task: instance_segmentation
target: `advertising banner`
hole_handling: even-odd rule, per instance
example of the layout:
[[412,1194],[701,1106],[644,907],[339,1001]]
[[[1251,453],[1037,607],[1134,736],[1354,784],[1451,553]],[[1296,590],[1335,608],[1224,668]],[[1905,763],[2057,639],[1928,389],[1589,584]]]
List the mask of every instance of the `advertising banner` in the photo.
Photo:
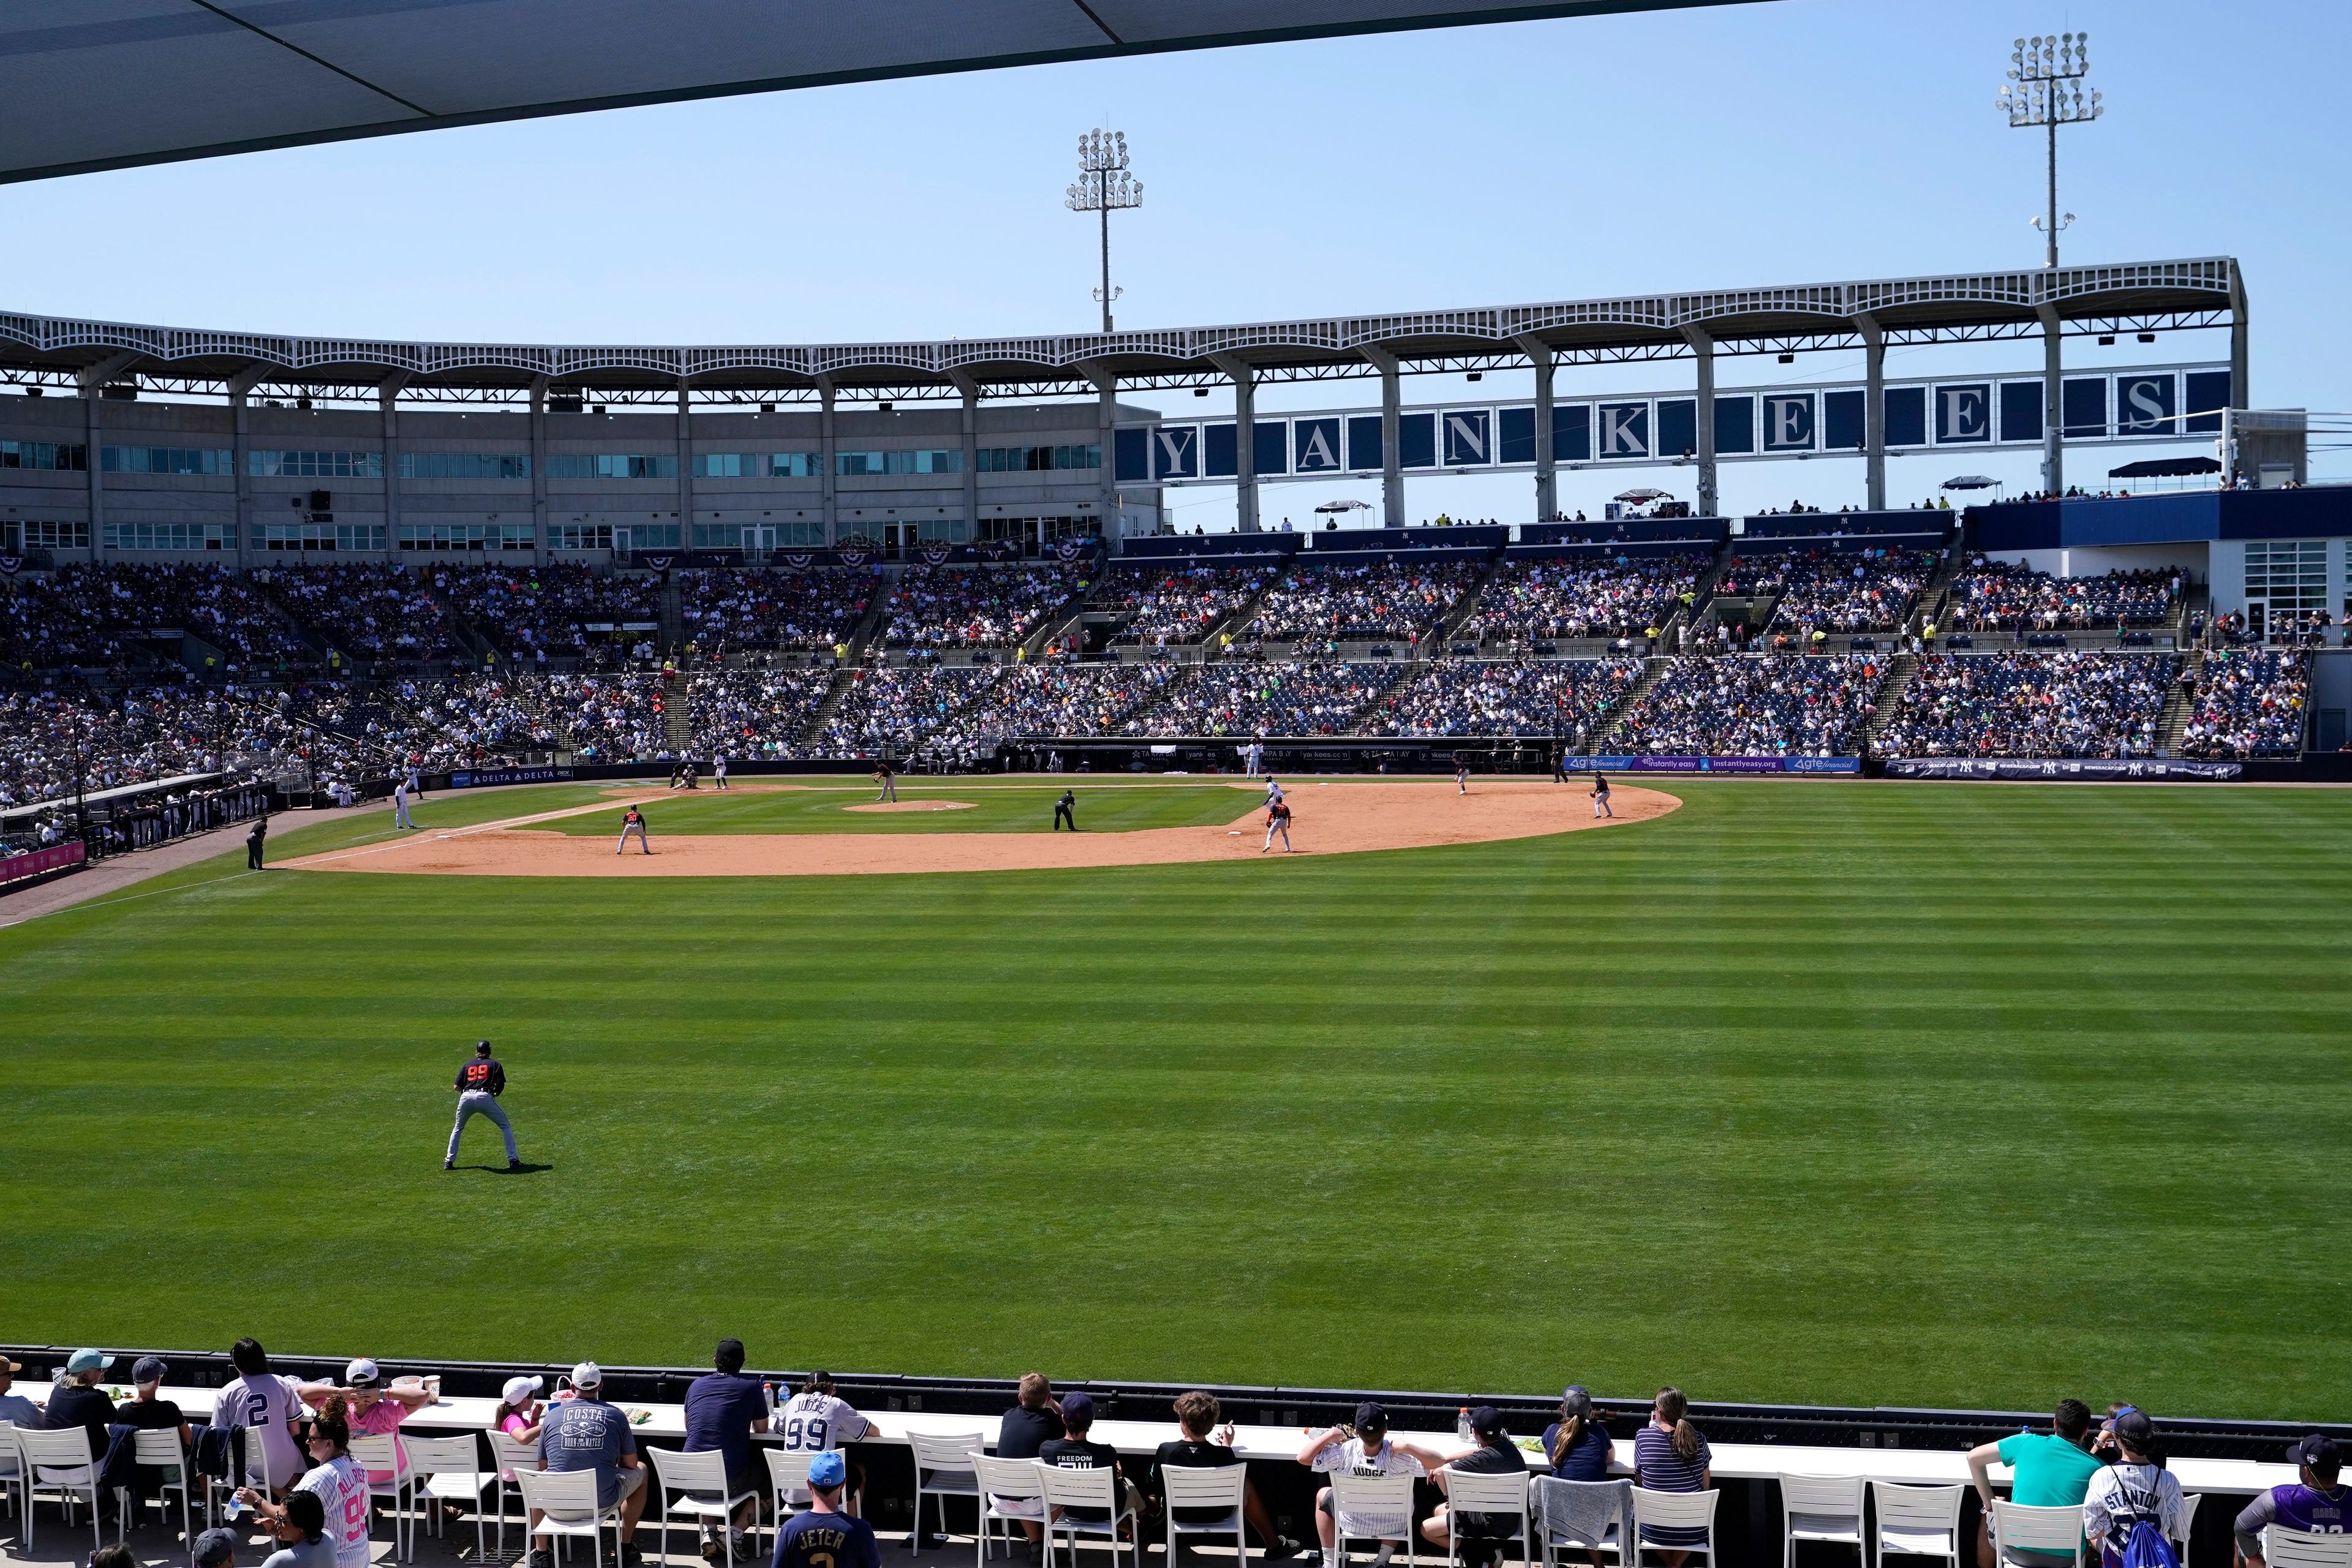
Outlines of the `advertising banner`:
[[531,767],[453,772],[449,776],[449,788],[456,789],[572,781],[574,775],[573,769],[567,766]]
[[1888,776],[1900,778],[2109,781],[2167,780],[2227,781],[2242,778],[2243,770],[2239,763],[2164,759],[2021,759],[1924,758],[1890,760],[1885,768]]
[[1591,772],[1761,774],[1768,773],[1856,774],[1862,770],[1859,757],[1647,755],[1618,754],[1567,759],[1568,772]]
[[85,858],[85,847],[79,840],[37,850],[27,854],[0,859],[0,885],[36,877],[82,862]]

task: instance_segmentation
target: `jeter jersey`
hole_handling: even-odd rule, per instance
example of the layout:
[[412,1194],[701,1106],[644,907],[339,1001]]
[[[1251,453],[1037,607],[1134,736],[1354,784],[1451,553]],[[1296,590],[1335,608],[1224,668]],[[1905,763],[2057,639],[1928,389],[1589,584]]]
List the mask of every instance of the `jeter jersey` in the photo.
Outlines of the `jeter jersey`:
[[794,1516],[780,1529],[771,1568],[879,1568],[880,1554],[873,1528],[866,1521],[841,1514],[807,1512]]
[[871,1434],[874,1426],[846,1402],[821,1392],[794,1394],[785,1403],[775,1418],[774,1428],[782,1436],[782,1445],[787,1451],[815,1452],[835,1449],[843,1443],[859,1441]]
[[337,1568],[369,1568],[371,1558],[369,1491],[364,1475],[347,1453],[310,1469],[297,1484],[296,1489],[319,1495],[325,1513],[325,1536],[335,1544]]
[[216,1394],[211,1424],[219,1428],[247,1428],[246,1462],[249,1478],[265,1476],[273,1486],[294,1477],[308,1468],[288,1428],[299,1407],[292,1381],[268,1373],[255,1376],[239,1376]]

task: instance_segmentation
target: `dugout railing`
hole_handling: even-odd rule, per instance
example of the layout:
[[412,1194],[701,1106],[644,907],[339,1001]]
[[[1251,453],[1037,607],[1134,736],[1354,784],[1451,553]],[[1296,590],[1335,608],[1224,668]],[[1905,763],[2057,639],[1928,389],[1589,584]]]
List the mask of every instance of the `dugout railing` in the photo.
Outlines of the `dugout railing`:
[[[1056,1381],[1057,1396],[1086,1390],[1102,1419],[1173,1422],[1173,1401],[1190,1388],[1204,1388],[1220,1398],[1227,1420],[1307,1431],[1350,1419],[1359,1402],[1375,1398],[1387,1406],[1396,1429],[1452,1431],[1464,1406],[1493,1403],[1515,1436],[1537,1436],[1556,1415],[1557,1397],[1468,1391],[1432,1392],[1082,1380]],[[1693,1402],[1689,1416],[1713,1442],[1857,1450],[1906,1448],[1958,1451],[2050,1423],[2049,1413],[1879,1406],[1852,1407]],[[1017,1402],[1018,1379],[835,1373],[837,1394],[860,1409],[968,1415],[987,1431]],[[2352,1444],[2352,1425],[2166,1416],[2159,1423],[2168,1456],[2277,1463],[2292,1442],[2315,1430]],[[1780,1503],[1776,1481],[1719,1478],[1718,1549],[1727,1563],[1760,1565],[1781,1558]],[[378,1356],[385,1378],[437,1373],[446,1394],[495,1398],[509,1376],[535,1373],[552,1390],[570,1363],[431,1362]],[[867,1472],[867,1515],[884,1533],[908,1531],[913,1522],[911,1456],[894,1445],[867,1445],[858,1454]],[[1252,1461],[1252,1477],[1283,1532],[1313,1547],[1312,1497],[1322,1479],[1293,1462]],[[614,1403],[677,1404],[703,1368],[607,1365],[605,1392]],[[105,1346],[121,1368],[148,1353],[166,1361],[165,1383],[179,1387],[219,1387],[236,1376],[226,1353]],[[2227,1568],[2235,1506],[2200,1509],[2187,1568]],[[16,1344],[0,1350],[24,1366],[19,1382],[44,1382],[63,1366],[74,1347]],[[348,1363],[345,1355],[272,1354],[273,1369],[309,1380],[335,1383]],[[1600,1397],[1612,1438],[1631,1438],[1648,1418],[1647,1397]],[[775,1384],[780,1397],[806,1374],[804,1369],[746,1370]],[[1424,1517],[1441,1497],[1426,1481],[1419,1489],[1416,1517]],[[1973,1537],[1978,1505],[1969,1493],[1962,1526]]]

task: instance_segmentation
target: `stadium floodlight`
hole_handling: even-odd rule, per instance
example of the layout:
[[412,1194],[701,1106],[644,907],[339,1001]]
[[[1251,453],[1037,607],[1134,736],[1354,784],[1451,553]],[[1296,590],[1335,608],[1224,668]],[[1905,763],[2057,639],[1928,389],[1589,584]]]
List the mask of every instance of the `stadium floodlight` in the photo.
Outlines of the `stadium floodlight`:
[[2085,99],[2083,81],[2088,71],[2087,33],[2066,33],[2014,39],[2011,68],[1995,101],[2013,128],[2045,128],[2047,135],[2047,216],[2030,220],[2046,237],[2046,266],[2054,268],[2058,263],[2057,235],[2074,221],[2074,214],[2060,215],[2057,197],[2057,130],[2060,125],[2091,121],[2103,114],[2102,94],[2094,89]]
[[1073,211],[1100,214],[1101,286],[1095,293],[1102,307],[1102,331],[1112,331],[1112,302],[1123,290],[1114,290],[1110,282],[1108,221],[1110,211],[1140,206],[1144,185],[1129,177],[1128,153],[1124,134],[1097,128],[1077,139],[1081,179],[1067,187],[1065,205]]

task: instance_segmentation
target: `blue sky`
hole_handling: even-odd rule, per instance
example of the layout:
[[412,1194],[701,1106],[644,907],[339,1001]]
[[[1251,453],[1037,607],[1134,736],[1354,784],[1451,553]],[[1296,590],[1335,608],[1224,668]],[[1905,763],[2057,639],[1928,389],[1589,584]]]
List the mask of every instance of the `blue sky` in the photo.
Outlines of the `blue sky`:
[[[1768,4],[1275,46],[839,88],[407,136],[0,188],[0,219],[14,237],[5,308],[217,328],[517,342],[814,342],[1087,330],[1094,321],[1094,226],[1061,205],[1078,132],[1101,122],[1127,131],[1147,205],[1113,219],[1120,326],[1175,325],[1935,272],[2038,262],[2042,143],[1992,107],[2013,36],[2086,29],[2107,116],[2061,134],[2061,205],[2081,216],[2062,244],[2070,262],[2236,254],[2250,279],[2254,402],[2340,410],[2347,225],[2341,194],[2352,107],[2339,77],[2352,52],[2352,7],[2315,0],[1894,3],[1886,0],[1769,0]],[[1859,461],[1726,466],[1724,508],[1860,501]],[[1532,487],[1520,476],[1414,481],[1408,512],[1523,518]],[[2038,345],[1973,345],[1890,355],[1891,375],[2037,368]],[[1859,356],[1724,361],[1724,386],[1858,374]],[[2069,364],[2225,357],[2218,331],[2106,350],[2069,342]],[[1688,364],[1562,373],[1562,392],[1683,387]],[[1372,402],[1376,382],[1271,389],[1260,409]],[[1378,488],[1339,483],[1268,488],[1268,519]],[[1231,526],[1230,490],[1171,491],[1183,525]],[[1633,474],[1562,475],[1562,504],[1592,511]],[[1927,494],[1952,459],[1895,461],[1894,496]],[[1969,465],[2025,486],[2034,460],[1994,456]],[[1409,379],[1415,402],[1465,395],[1458,382]],[[1180,394],[1157,403],[1187,415],[1230,405]],[[2123,460],[2100,450],[2074,459],[2076,479]],[[1688,496],[1687,468],[1640,477]]]

